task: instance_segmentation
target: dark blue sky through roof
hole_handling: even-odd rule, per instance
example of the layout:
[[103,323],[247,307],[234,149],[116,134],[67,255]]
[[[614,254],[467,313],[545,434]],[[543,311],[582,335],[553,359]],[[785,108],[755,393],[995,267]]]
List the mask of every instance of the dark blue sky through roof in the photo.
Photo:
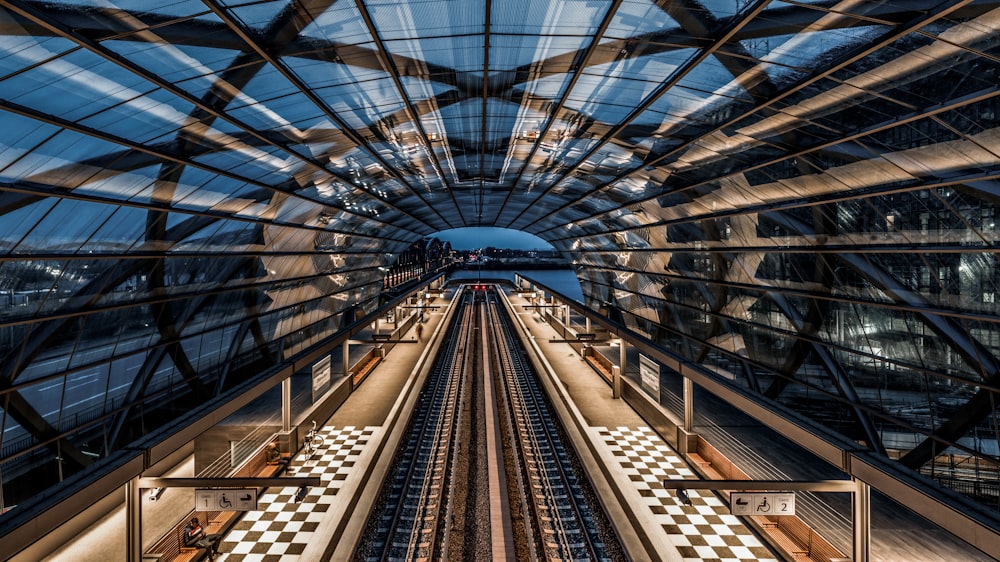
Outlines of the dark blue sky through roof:
[[445,241],[449,241],[454,249],[466,250],[490,247],[514,249],[544,249],[548,250],[554,247],[537,236],[516,230],[492,227],[469,227],[448,230],[439,232],[432,236]]

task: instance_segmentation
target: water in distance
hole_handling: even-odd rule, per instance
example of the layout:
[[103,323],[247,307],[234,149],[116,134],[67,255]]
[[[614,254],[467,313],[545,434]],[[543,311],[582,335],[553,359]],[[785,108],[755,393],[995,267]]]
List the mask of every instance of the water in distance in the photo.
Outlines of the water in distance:
[[486,270],[480,271],[472,269],[455,270],[448,279],[465,279],[476,280],[482,278],[497,278],[508,279],[513,283],[515,279],[515,273],[520,273],[525,276],[535,280],[566,296],[579,302],[583,302],[583,296],[580,284],[573,270],[569,269],[534,270],[520,272],[513,270]]

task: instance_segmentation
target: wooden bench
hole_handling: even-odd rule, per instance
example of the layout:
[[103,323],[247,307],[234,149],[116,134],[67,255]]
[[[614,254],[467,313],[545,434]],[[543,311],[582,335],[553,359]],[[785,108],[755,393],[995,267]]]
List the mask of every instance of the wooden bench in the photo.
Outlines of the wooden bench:
[[712,466],[712,462],[704,458],[697,453],[689,453],[687,456],[689,461],[697,467],[704,477],[708,479],[715,480],[725,479],[721,473]]
[[586,361],[604,380],[610,384],[613,383],[612,367],[609,361],[602,355],[595,350],[591,349],[590,353],[585,356]]
[[375,368],[382,360],[377,348],[373,348],[368,354],[359,361],[357,369],[353,377],[353,386],[356,388]]
[[769,539],[779,548],[794,559],[811,560],[809,548],[802,545],[792,537],[781,530],[775,522],[775,527],[766,527]]
[[793,541],[798,544],[798,548],[791,551],[793,555],[805,556],[812,560],[829,560],[843,557],[844,555],[797,517],[778,517],[777,522],[778,528],[782,534],[787,535]]
[[[250,457],[233,475],[235,477],[257,477],[266,478],[276,476],[287,466],[292,456],[288,453],[281,453],[278,461],[267,461],[267,448],[269,443],[262,447],[258,452]],[[273,439],[271,442],[277,442]]]
[[[190,562],[206,559],[208,554],[205,548],[184,546],[183,535],[188,522],[194,517],[198,517],[204,526],[206,534],[224,534],[233,527],[241,515],[239,511],[197,511],[191,510],[167,533],[144,553],[150,556],[157,556],[161,562]],[[234,473],[232,477],[272,477],[281,473],[288,464],[279,462],[268,463],[266,459],[266,445]],[[282,459],[289,459],[290,455],[282,454]]]
[[[797,516],[770,517],[766,516],[750,516],[753,521],[772,544],[794,560],[826,561],[843,557],[842,553]],[[727,480],[748,480],[749,476],[700,436],[698,440],[697,453],[688,453],[687,458],[705,478]],[[726,497],[731,496],[727,490],[721,494]]]
[[[187,547],[182,551],[183,542],[182,537],[184,526],[176,527],[166,534],[158,541],[146,551],[146,554],[157,557],[162,562],[172,562],[177,559],[183,553],[188,556]],[[189,560],[193,558],[185,558]]]
[[161,562],[187,562],[201,560],[207,556],[206,549],[199,547],[190,547],[184,546],[184,537],[185,527],[192,517],[198,517],[204,524],[207,535],[222,532],[234,522],[238,512],[232,511],[208,512],[198,512],[191,510],[173,528],[151,547],[147,549],[146,554],[159,557]]

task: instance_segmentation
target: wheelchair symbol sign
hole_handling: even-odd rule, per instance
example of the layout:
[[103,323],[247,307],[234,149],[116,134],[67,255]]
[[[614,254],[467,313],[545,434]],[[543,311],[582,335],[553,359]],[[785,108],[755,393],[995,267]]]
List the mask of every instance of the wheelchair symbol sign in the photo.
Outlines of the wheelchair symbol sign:
[[795,515],[795,494],[790,492],[766,493],[732,492],[730,499],[731,514],[736,515]]

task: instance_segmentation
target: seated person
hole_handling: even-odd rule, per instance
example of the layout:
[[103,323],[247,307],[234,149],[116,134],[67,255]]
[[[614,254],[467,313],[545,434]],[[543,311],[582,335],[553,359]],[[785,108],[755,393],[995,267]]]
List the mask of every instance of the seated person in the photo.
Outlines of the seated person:
[[209,559],[213,560],[218,551],[222,536],[218,534],[207,535],[200,523],[198,517],[193,517],[185,528],[183,541],[185,547],[196,548],[203,548],[208,551]]
[[266,463],[270,465],[280,464],[284,465],[288,464],[288,458],[283,458],[276,442],[273,441],[268,444],[265,452],[266,458]]

